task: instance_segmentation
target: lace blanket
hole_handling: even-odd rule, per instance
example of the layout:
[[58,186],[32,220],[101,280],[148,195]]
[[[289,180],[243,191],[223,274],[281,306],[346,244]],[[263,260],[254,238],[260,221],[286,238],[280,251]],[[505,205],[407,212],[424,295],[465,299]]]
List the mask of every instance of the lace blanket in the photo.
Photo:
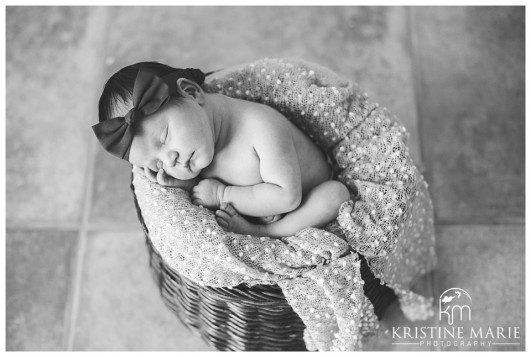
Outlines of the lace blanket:
[[434,268],[436,262],[432,204],[424,178],[412,162],[406,145],[408,133],[396,117],[370,101],[355,83],[345,80],[326,68],[300,60],[266,59],[215,73],[208,78],[203,87],[205,91],[221,93],[232,97],[264,103],[277,109],[313,139],[332,159],[338,171],[337,178],[350,188],[352,200],[341,205],[337,220],[322,229],[308,228],[297,232],[294,236],[277,239],[247,236],[226,232],[217,224],[211,211],[191,204],[189,193],[181,189],[162,187],[136,175],[133,182],[140,209],[154,247],[169,266],[200,285],[216,287],[232,287],[244,283],[250,286],[257,284],[279,284],[288,302],[305,323],[304,339],[308,350],[331,351],[360,350],[362,338],[374,332],[378,324],[372,305],[363,292],[359,257],[351,248],[363,255],[375,276],[394,290],[406,317],[412,320],[426,319],[433,314],[432,301],[408,290],[417,279]]

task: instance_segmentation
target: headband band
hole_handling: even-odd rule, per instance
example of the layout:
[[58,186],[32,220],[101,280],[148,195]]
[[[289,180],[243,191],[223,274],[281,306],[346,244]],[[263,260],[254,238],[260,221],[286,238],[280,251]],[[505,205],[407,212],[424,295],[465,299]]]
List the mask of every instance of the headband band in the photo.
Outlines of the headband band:
[[92,126],[94,132],[99,141],[106,151],[119,158],[128,161],[131,146],[134,134],[134,125],[139,122],[142,118],[154,113],[168,102],[171,95],[175,93],[177,89],[177,79],[184,78],[191,80],[200,85],[204,83],[205,74],[198,69],[188,68],[186,69],[180,69],[167,75],[160,77],[149,71],[140,69],[135,80],[133,91],[133,108],[123,117],[118,117],[106,120]]

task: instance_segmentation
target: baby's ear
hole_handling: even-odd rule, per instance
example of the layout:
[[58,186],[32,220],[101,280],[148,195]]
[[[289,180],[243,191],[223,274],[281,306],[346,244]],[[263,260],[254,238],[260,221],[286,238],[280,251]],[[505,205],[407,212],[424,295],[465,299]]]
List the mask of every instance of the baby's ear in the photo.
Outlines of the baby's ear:
[[200,104],[204,104],[204,93],[201,87],[195,82],[185,78],[179,78],[177,81],[177,90],[180,95],[185,98],[192,98],[196,100]]

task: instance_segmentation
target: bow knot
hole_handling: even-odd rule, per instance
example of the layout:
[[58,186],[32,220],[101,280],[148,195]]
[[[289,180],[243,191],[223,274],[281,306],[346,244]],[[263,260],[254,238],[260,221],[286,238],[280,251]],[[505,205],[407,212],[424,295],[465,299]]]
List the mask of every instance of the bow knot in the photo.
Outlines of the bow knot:
[[134,107],[125,115],[124,119],[127,124],[132,125],[133,125],[135,121],[135,117],[139,116],[139,111]]

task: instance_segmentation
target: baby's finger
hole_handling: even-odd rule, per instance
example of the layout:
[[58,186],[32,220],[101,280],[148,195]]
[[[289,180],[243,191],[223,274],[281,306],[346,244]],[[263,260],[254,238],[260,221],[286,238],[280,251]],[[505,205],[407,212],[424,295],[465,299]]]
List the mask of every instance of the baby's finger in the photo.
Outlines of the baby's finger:
[[150,169],[146,168],[144,168],[144,173],[145,175],[150,181],[155,182],[157,181],[157,179],[155,175]]
[[168,185],[168,178],[163,169],[161,167],[157,173],[156,179],[157,177],[157,182],[161,185],[165,186]]
[[200,206],[198,205],[202,205],[204,204],[202,200],[200,199],[195,199],[191,202],[194,204]]

